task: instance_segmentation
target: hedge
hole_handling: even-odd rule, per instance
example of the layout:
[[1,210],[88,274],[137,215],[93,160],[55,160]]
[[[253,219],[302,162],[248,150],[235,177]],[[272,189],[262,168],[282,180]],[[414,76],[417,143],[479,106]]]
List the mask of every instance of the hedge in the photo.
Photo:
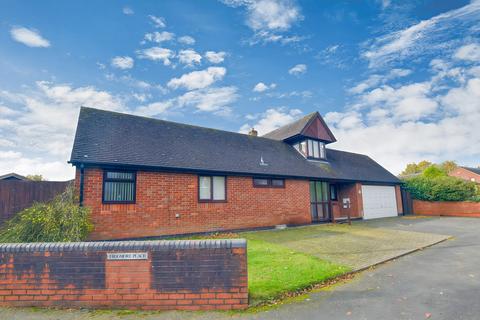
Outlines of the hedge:
[[60,194],[51,201],[47,203],[36,203],[32,206],[20,212],[7,222],[0,232],[0,242],[69,242],[85,240],[88,235],[93,228],[93,224],[90,221],[89,210],[83,207],[79,207],[75,195],[76,194],[73,186],[69,186],[64,193]]
[[476,187],[473,182],[465,181],[454,177],[446,176],[439,176],[435,174],[427,176],[423,175],[411,178],[405,180],[405,187],[411,194],[414,199],[429,201],[476,201],[480,200],[477,194]]

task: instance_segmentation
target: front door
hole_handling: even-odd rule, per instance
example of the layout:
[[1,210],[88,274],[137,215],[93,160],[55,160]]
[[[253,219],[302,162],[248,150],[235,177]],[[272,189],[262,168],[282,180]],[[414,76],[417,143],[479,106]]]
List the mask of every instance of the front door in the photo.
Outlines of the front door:
[[310,181],[310,203],[312,219],[312,222],[330,221],[330,206],[329,183],[322,181]]

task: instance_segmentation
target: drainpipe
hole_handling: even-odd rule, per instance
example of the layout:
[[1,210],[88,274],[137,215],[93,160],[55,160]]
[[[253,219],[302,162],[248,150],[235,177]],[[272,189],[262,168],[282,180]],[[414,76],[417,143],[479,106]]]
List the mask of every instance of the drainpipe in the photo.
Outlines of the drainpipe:
[[80,175],[79,198],[79,206],[82,207],[83,205],[84,181],[84,164],[81,164],[80,167]]

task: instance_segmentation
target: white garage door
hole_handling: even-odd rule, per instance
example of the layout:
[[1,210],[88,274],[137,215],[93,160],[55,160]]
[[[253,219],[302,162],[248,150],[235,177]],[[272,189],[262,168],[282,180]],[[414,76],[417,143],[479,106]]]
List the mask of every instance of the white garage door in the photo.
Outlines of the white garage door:
[[386,217],[393,217],[398,215],[395,192],[395,187],[391,186],[382,186],[362,185],[363,206],[364,212],[364,219],[370,219]]

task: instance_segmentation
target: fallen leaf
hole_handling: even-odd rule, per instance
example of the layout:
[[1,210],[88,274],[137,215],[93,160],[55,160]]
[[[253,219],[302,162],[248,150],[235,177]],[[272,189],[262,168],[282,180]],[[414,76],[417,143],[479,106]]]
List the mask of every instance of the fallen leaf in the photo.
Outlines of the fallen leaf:
[[431,313],[425,313],[425,319],[429,319],[432,315]]

